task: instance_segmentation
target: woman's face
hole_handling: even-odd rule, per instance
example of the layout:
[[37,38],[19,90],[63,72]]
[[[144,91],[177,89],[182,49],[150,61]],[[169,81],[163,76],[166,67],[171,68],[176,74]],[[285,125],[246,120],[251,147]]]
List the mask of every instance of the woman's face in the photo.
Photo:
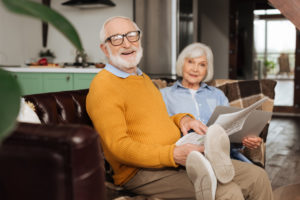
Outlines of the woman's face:
[[191,58],[186,58],[182,69],[182,77],[183,75],[182,85],[187,88],[194,89],[198,89],[199,87],[200,82],[203,81],[207,73],[207,65],[208,65],[206,56],[199,56],[201,57]]

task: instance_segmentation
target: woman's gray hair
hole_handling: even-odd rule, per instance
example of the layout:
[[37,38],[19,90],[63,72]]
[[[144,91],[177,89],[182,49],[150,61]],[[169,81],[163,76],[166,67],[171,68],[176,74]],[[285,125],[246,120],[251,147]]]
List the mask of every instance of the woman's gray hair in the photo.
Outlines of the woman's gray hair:
[[115,17],[111,17],[106,20],[103,24],[100,31],[99,35],[100,39],[100,44],[104,44],[105,43],[106,35],[106,30],[105,28],[106,24],[115,19],[119,18],[131,21],[137,30],[141,31],[135,22],[133,22],[130,18],[122,16],[113,16]]
[[185,47],[181,52],[178,57],[176,64],[176,70],[177,76],[182,77],[182,71],[184,64],[186,58],[194,58],[202,56],[206,56],[207,62],[208,64],[207,69],[207,73],[203,81],[204,82],[206,82],[212,80],[214,72],[213,63],[213,55],[211,49],[211,48],[204,44],[200,43],[194,43]]

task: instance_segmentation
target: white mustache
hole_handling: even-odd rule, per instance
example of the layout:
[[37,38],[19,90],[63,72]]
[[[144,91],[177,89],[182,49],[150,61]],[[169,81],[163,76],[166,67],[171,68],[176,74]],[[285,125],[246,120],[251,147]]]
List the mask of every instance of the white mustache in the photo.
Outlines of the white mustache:
[[119,56],[120,55],[123,53],[125,53],[133,51],[138,51],[138,48],[137,48],[133,46],[132,47],[125,49],[126,48],[121,48],[118,52]]

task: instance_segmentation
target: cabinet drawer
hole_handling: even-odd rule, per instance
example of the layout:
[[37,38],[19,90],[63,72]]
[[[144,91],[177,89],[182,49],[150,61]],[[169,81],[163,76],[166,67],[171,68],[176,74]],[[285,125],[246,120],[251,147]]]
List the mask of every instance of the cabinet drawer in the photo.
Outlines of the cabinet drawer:
[[96,73],[88,73],[84,74],[74,74],[74,90],[81,89],[86,89],[90,87],[90,84],[94,77],[95,77]]
[[43,76],[44,88],[44,92],[50,92],[61,91],[72,90],[73,88],[73,74],[67,73],[44,73]]
[[16,78],[19,83],[21,87],[22,93],[22,95],[35,94],[44,92],[43,91],[43,80],[41,74],[42,73],[22,73],[18,72],[20,73],[13,73],[14,77]]

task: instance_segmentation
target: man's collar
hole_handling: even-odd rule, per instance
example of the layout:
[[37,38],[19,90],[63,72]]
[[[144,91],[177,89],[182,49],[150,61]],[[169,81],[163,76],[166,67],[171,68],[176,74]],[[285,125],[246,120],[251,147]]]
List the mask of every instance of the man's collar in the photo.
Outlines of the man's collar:
[[[117,68],[112,65],[107,63],[104,69],[105,69],[115,75],[121,78],[126,78],[130,76],[130,75],[134,75],[136,74],[131,74],[123,71]],[[138,67],[137,70],[137,75],[141,76],[143,73]]]
[[[181,80],[177,80],[174,84],[176,87],[176,88],[180,87],[181,88],[185,88],[182,84]],[[200,86],[197,91],[198,91],[203,88],[205,88],[210,89],[210,88],[206,83],[202,82],[201,81]]]

